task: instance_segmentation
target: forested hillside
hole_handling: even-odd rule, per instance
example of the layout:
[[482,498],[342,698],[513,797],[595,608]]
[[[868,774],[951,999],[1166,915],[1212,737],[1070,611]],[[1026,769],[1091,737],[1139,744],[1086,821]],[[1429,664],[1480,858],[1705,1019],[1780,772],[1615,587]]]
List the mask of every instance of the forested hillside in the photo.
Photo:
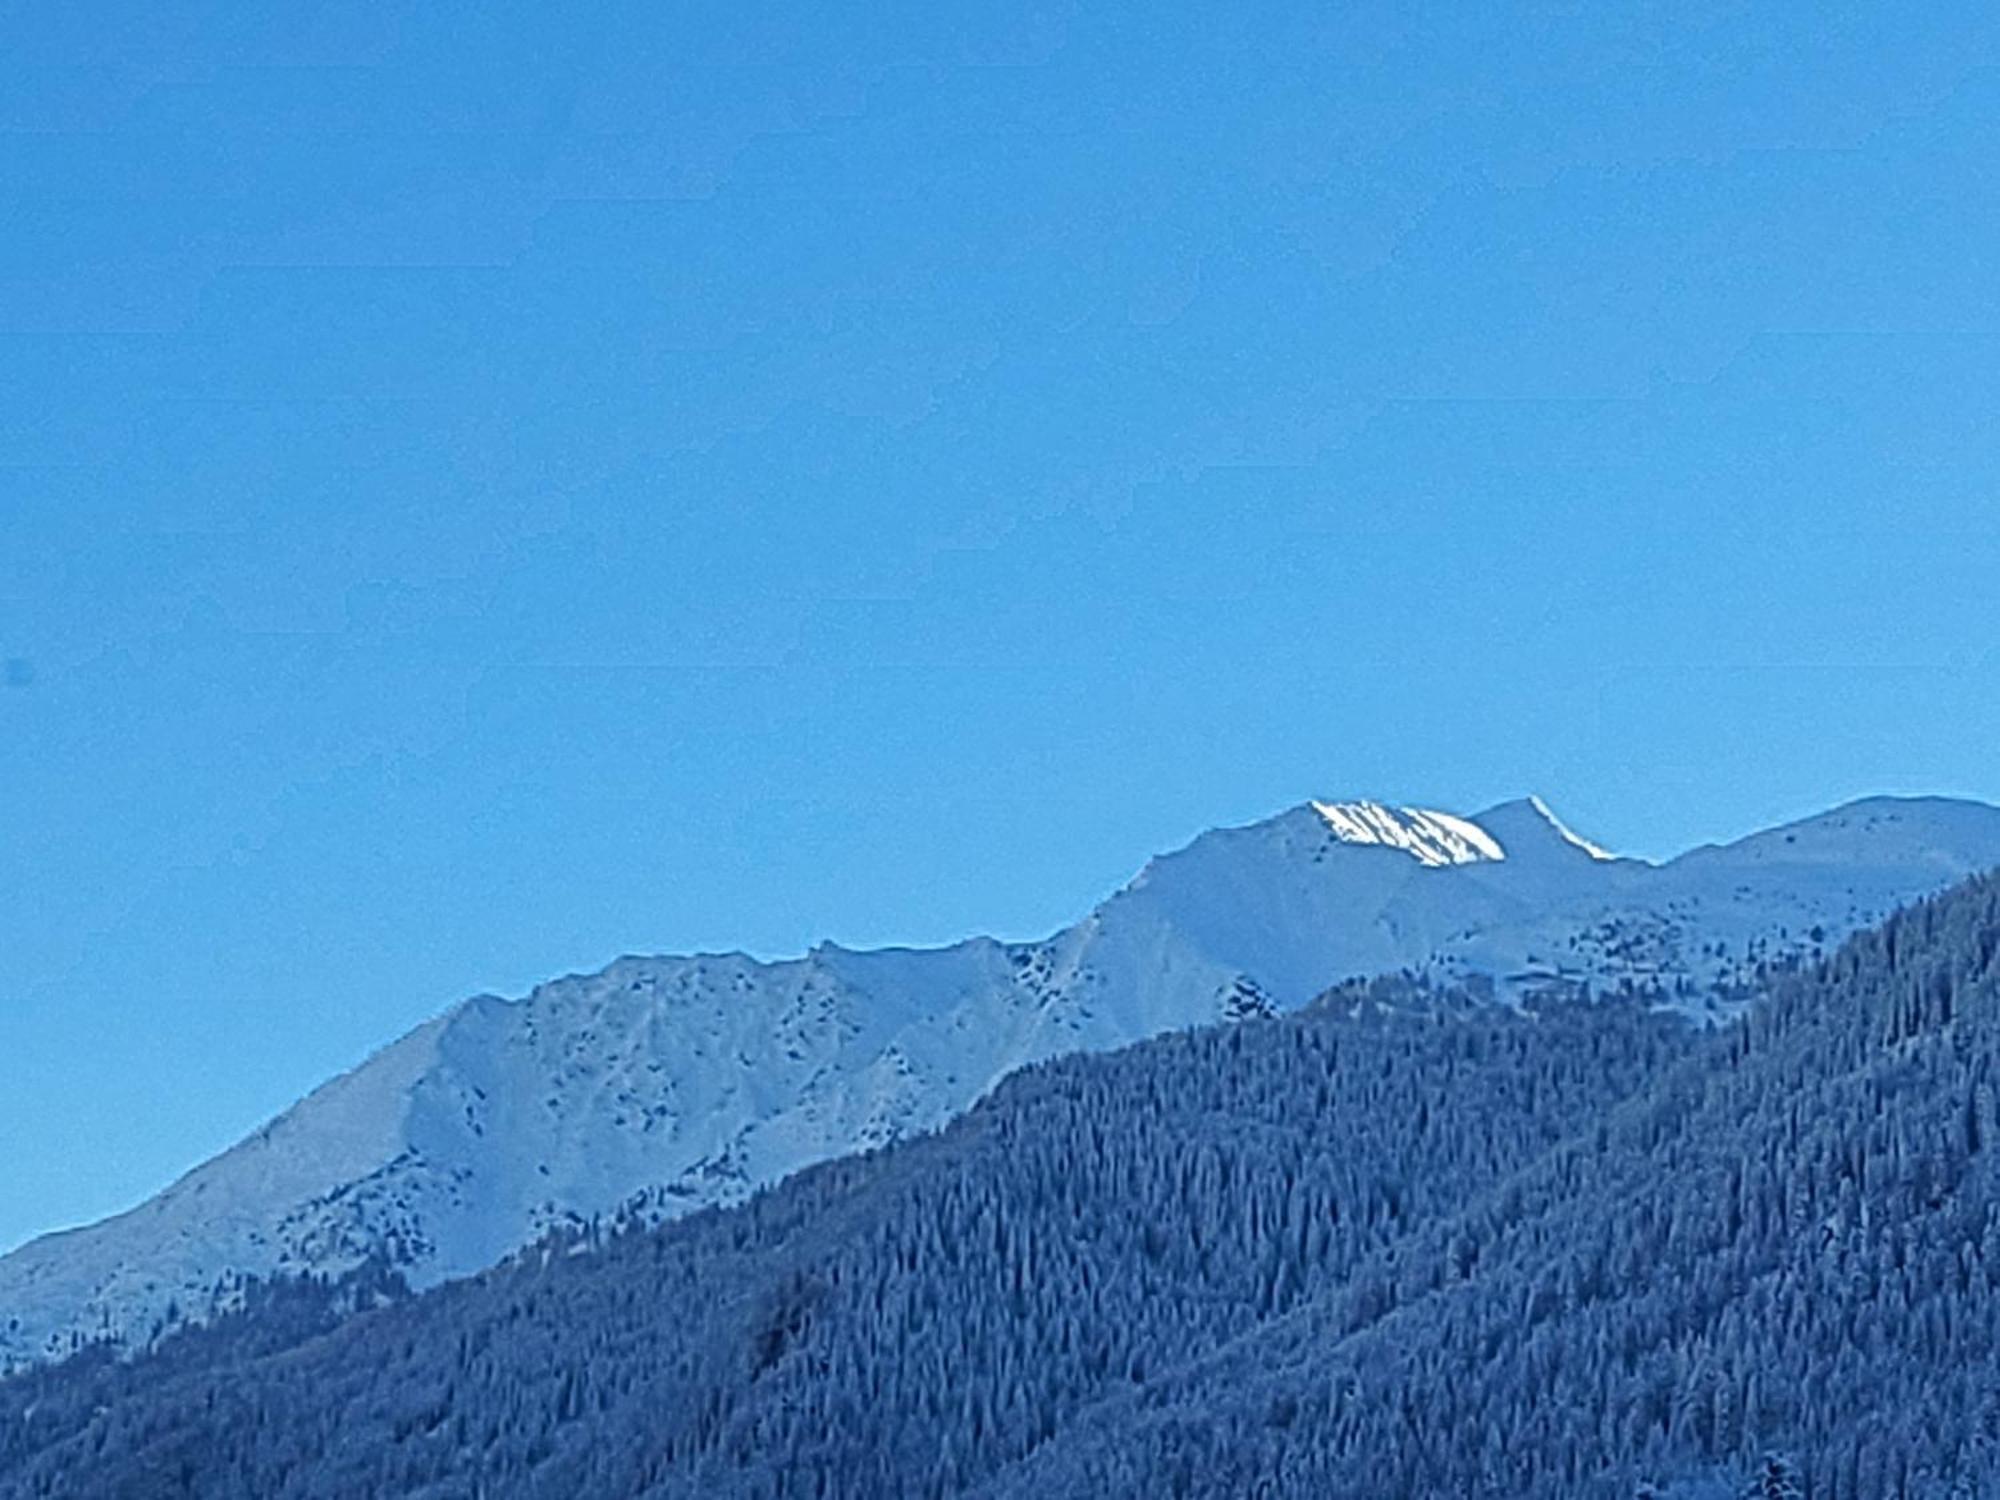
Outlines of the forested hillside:
[[1748,1022],[1708,1033],[1618,1003],[1511,1013],[1395,982],[1341,990],[1306,1011],[1035,1066],[940,1134],[811,1170],[739,1208],[546,1246],[499,1270],[410,1299],[372,1282],[270,1290],[245,1315],[177,1336],[130,1363],[95,1355],[0,1382],[0,1494],[885,1496],[1628,1496],[1798,1486],[1819,1500],[2000,1492],[2000,1213],[1993,1064],[2000,1027],[2000,882],[1985,879],[1911,910],[1765,998]]
[[1775,1444],[1792,1451],[1798,1492],[1823,1500],[2000,1495],[2000,1177],[1996,1177],[1996,1053],[2000,1053],[2000,883],[1988,878],[1909,911],[1854,941],[1812,977],[1783,984],[1748,1020],[1459,1214],[1428,1222],[1341,1284],[1231,1346],[1098,1410],[984,1494],[1372,1495],[1643,1495],[1653,1479],[1756,1471],[1755,1455]]

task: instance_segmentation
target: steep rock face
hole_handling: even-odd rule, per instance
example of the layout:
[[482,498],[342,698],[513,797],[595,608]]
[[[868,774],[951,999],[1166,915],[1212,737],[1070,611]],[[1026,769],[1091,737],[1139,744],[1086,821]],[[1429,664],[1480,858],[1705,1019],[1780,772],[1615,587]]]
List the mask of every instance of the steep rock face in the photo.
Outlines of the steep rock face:
[[941,950],[852,952],[829,945],[778,963],[729,954],[620,959],[598,974],[554,980],[517,1002],[477,997],[416,1030],[137,1209],[97,1225],[43,1238],[0,1260],[0,1368],[48,1356],[92,1338],[144,1339],[161,1323],[206,1313],[245,1276],[344,1269],[379,1253],[423,1285],[484,1268],[556,1225],[627,1213],[658,1219],[738,1198],[807,1164],[929,1129],[956,1115],[1021,1064],[1068,1051],[1110,1049],[1172,1029],[1298,1006],[1344,978],[1402,971],[1477,985],[1505,1004],[1545,991],[1629,994],[1702,1017],[1733,1014],[1765,966],[1789,964],[1911,899],[2000,861],[2000,809],[1942,800],[1865,802],[1659,865],[1608,857],[1531,798],[1469,817],[1369,803],[1308,803],[1254,826],[1214,831],[1159,859],[1076,925],[1034,944],[975,938]]

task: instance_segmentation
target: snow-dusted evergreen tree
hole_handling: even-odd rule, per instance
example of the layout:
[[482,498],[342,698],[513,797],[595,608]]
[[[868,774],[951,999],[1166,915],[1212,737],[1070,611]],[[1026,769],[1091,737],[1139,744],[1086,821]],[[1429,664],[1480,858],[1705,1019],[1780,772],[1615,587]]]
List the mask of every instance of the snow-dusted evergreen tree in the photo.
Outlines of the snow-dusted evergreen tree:
[[1742,1493],[1745,1500],[1804,1500],[1805,1491],[1795,1463],[1789,1456],[1781,1453],[1767,1453],[1758,1462]]

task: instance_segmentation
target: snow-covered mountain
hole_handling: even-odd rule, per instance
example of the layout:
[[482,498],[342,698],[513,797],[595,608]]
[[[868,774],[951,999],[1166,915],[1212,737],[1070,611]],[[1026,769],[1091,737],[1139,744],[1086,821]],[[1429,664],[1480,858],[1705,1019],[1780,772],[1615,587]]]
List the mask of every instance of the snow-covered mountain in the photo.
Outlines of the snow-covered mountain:
[[517,1001],[475,997],[409,1034],[135,1210],[90,1227],[48,1236],[0,1259],[0,1369],[65,1351],[88,1338],[143,1339],[162,1324],[205,1314],[245,1276],[346,1269],[372,1253],[387,1254],[418,1286],[483,1269],[557,1225],[632,1212],[656,1219],[736,1199],[807,1164],[941,1124],[1021,1064],[1066,1051],[1113,1048],[1163,1031],[1300,1005],[1344,978],[1407,970],[1467,983],[1509,1004],[1546,992],[1632,995],[1701,1016],[1733,1013],[1765,965],[1795,962],[1913,898],[2000,863],[2000,808],[1945,800],[1871,800],[1660,864],[1611,857],[1530,798],[1468,817],[1368,802],[1309,802],[1256,825],[1211,832],[1159,859],[1074,926],[1032,944],[974,938],[945,949],[854,952],[828,945],[779,963],[730,954],[620,959],[598,974],[557,979]]

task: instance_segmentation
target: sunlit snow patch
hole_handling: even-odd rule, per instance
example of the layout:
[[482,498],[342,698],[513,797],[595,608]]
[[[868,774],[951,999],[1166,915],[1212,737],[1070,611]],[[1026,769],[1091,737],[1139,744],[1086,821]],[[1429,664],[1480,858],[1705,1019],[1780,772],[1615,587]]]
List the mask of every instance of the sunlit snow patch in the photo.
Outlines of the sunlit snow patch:
[[1447,813],[1410,807],[1394,808],[1370,801],[1312,802],[1312,807],[1344,843],[1373,844],[1401,849],[1429,867],[1503,860],[1506,854],[1499,843],[1476,823]]

